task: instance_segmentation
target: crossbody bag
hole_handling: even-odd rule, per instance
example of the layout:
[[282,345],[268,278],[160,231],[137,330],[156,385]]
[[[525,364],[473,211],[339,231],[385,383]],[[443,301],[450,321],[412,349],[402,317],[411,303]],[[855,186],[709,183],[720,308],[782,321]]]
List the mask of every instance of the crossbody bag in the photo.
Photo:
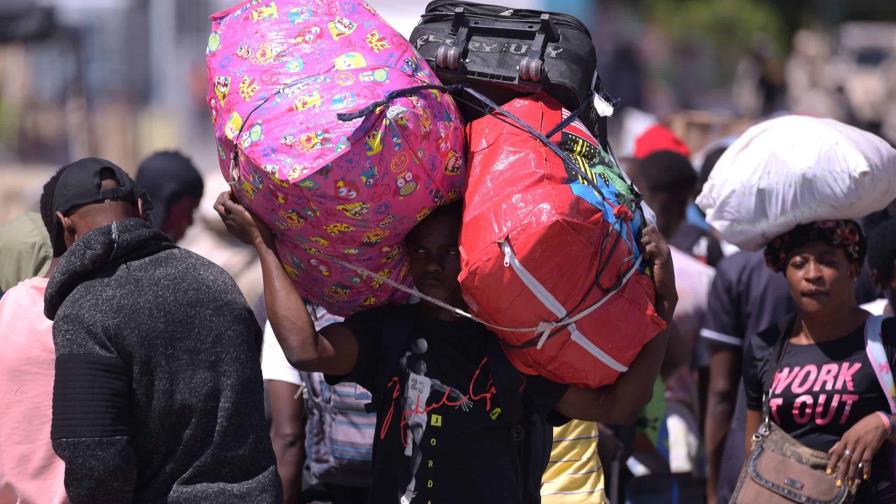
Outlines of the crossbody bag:
[[[846,485],[836,486],[836,475],[827,475],[826,471],[830,458],[827,453],[806,447],[787,434],[770,419],[770,397],[775,375],[780,367],[790,332],[790,326],[781,335],[773,350],[775,356],[774,367],[771,371],[769,383],[763,398],[763,421],[752,439],[752,450],[741,472],[730,504],[782,504],[789,503],[812,504],[847,504],[853,502],[856,488]],[[870,318],[865,327],[866,339],[873,326]]]

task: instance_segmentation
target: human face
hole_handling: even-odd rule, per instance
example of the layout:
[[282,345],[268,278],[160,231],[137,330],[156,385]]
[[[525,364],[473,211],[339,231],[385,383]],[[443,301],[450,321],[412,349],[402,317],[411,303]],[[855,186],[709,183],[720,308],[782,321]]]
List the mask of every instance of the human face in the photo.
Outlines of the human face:
[[199,203],[197,198],[190,196],[184,196],[172,204],[161,227],[164,232],[175,242],[179,241],[184,235],[188,227],[193,224],[193,214]]
[[845,252],[840,248],[820,242],[812,242],[794,249],[787,261],[785,273],[791,294],[800,313],[807,314],[816,314],[830,311],[845,305],[855,304],[854,293],[854,281],[858,273],[858,267],[847,259]]
[[408,237],[406,243],[410,261],[410,272],[417,288],[422,293],[453,306],[463,306],[458,276],[460,272],[460,255],[458,245],[460,222],[450,215],[436,215],[422,221]]

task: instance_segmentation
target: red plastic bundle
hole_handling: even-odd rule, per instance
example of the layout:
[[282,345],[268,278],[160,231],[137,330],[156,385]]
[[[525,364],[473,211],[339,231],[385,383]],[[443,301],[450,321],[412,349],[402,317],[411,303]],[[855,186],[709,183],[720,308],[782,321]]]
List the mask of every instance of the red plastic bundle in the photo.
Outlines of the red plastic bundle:
[[[626,369],[644,345],[666,326],[653,307],[654,293],[652,281],[643,272],[637,241],[643,221],[636,196],[614,161],[578,120],[549,138],[569,155],[570,164],[565,165],[560,156],[514,121],[495,112],[468,125],[469,179],[461,238],[462,271],[459,277],[465,298],[473,312],[488,323],[508,329],[495,329],[511,362],[523,373],[539,374],[554,381],[594,388],[611,383]],[[569,115],[555,100],[541,96],[515,99],[502,108],[544,135]]]

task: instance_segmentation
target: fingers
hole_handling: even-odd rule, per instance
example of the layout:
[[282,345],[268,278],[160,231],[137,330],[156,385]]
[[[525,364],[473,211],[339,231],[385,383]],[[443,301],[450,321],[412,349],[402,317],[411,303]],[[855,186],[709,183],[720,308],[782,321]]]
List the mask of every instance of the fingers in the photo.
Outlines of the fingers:
[[[829,452],[831,459],[828,466],[828,473],[835,473],[837,480],[837,485],[847,484],[851,486],[855,483],[855,479],[864,469],[865,450],[860,449],[855,442],[850,439],[840,439]],[[861,462],[864,464],[860,471],[858,464]]]
[[858,446],[856,451],[853,455],[848,465],[849,469],[846,477],[849,485],[851,486],[856,483],[870,478],[870,468],[874,453],[870,446]]
[[655,226],[648,226],[642,230],[641,242],[645,256],[650,259],[654,258],[659,251],[658,238],[657,234],[658,232]]
[[861,462],[861,476],[863,481],[866,481],[870,479],[871,471],[872,460],[873,454],[870,454],[867,450]]
[[232,192],[228,190],[220,194],[216,200],[214,208],[221,218],[225,220],[232,215],[233,212],[242,208],[242,205],[236,201]]
[[651,259],[660,259],[664,260],[669,255],[668,250],[668,246],[665,239],[656,227],[657,226],[648,226],[642,231],[641,244],[647,257]]
[[654,238],[656,238],[659,234],[658,228],[654,225],[648,225],[643,229],[642,234],[643,235],[647,237]]
[[233,192],[227,191],[220,194],[214,206],[216,210],[222,218],[228,217],[232,217],[236,214],[248,213],[245,207],[233,198]]
[[844,444],[842,440],[836,443],[828,452],[831,457],[828,465],[826,470],[827,474],[832,474],[839,469],[839,464],[843,456]]
[[842,468],[841,473],[845,473],[843,480],[845,483],[846,481],[850,487],[854,484],[855,478],[858,473],[857,466],[861,461],[861,454],[857,453],[852,453],[852,456],[848,460],[844,460],[841,464]]
[[854,454],[853,450],[849,449],[848,445],[844,442],[844,447],[841,452],[841,457],[835,470],[838,483],[844,484],[848,483],[847,476]]
[[642,230],[641,237],[641,243],[646,246],[651,243],[655,243],[657,240],[657,234],[658,232],[656,227],[651,225],[646,227]]
[[217,197],[213,207],[218,214],[223,218],[225,214],[225,210],[224,203],[226,201],[230,198],[230,191],[223,192]]

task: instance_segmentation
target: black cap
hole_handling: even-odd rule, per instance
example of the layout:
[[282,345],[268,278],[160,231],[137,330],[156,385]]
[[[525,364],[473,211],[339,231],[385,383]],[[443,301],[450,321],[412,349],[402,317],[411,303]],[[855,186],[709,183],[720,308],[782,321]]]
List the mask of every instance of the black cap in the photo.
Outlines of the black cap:
[[[78,207],[107,200],[126,201],[137,203],[137,191],[135,183],[125,171],[110,161],[98,158],[84,158],[63,167],[63,172],[57,184],[53,200],[53,209],[65,215]],[[101,172],[105,169],[111,170],[117,182],[119,187],[103,191],[101,184]]]

